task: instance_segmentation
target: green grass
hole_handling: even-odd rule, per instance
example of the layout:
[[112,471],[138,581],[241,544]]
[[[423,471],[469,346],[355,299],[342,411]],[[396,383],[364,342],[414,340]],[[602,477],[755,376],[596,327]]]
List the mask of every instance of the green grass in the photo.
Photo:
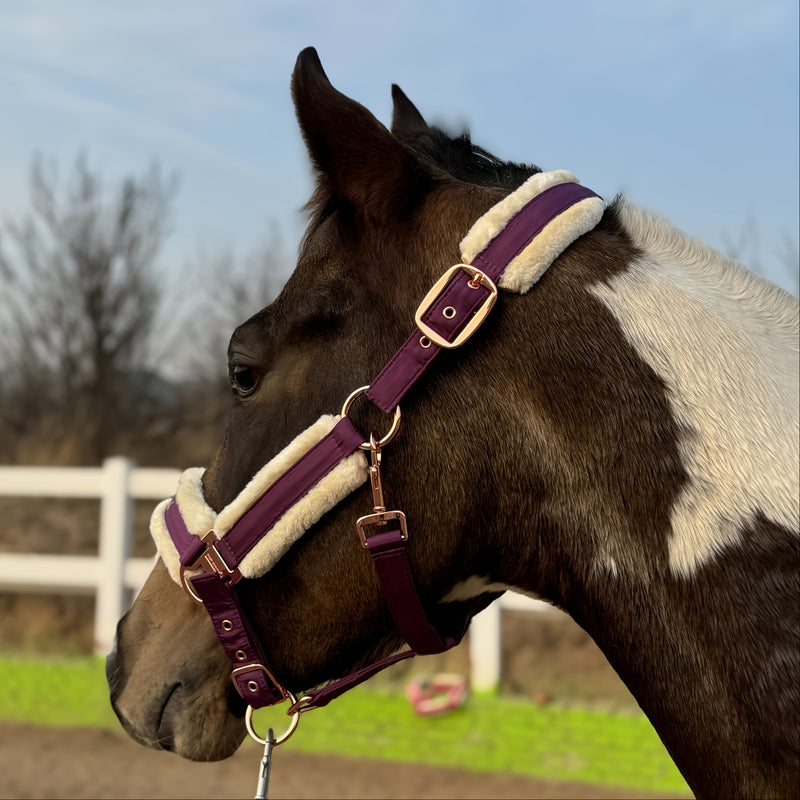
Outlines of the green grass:
[[65,661],[0,658],[0,720],[29,722],[49,726],[111,727],[119,724],[109,704],[103,659],[87,658]]
[[[539,707],[528,702],[499,697],[471,696],[464,707],[443,717],[417,718],[403,695],[361,687],[332,702],[329,707],[304,714],[297,733],[283,746],[296,751],[444,765],[470,770],[521,774],[689,795],[689,790],[645,716],[552,706]],[[88,726],[116,728],[118,724],[108,704],[103,662],[97,659],[54,662],[0,659],[0,720],[16,720],[51,726]],[[271,725],[277,732],[285,728],[284,708],[259,711],[255,718],[256,730],[263,732]]]

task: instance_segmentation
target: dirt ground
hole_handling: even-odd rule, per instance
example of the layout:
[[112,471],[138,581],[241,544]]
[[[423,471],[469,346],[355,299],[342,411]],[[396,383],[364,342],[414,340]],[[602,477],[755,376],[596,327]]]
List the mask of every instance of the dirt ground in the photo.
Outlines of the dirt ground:
[[[167,753],[151,751],[132,742],[124,734],[92,729],[48,729],[16,724],[0,724],[0,798],[120,798],[216,798],[246,798],[254,796],[260,756],[257,746],[242,747],[231,759],[213,764],[194,764]],[[270,799],[295,798],[322,800],[326,798],[427,798],[438,800],[457,797],[464,800],[526,798],[627,798],[666,797],[577,783],[559,782],[520,776],[468,772],[455,769],[318,755],[306,755],[278,749],[274,755],[269,791]]]

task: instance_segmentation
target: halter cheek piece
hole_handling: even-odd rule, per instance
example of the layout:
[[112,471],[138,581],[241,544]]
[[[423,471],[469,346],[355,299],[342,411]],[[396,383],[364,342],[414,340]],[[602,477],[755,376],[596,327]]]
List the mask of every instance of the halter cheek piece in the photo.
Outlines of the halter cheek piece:
[[[218,515],[202,499],[202,470],[186,470],[175,496],[156,507],[150,529],[173,579],[181,582],[192,597],[205,606],[232,667],[232,682],[248,704],[247,724],[252,736],[251,709],[291,700],[292,731],[300,713],[321,706],[388,666],[413,655],[439,653],[456,646],[464,634],[442,636],[429,621],[418,595],[406,550],[408,535],[404,513],[385,508],[381,480],[382,449],[398,431],[401,401],[443,350],[463,345],[481,324],[497,299],[498,287],[525,293],[568,245],[597,225],[604,211],[603,200],[565,171],[536,174],[477,221],[460,246],[465,263],[450,267],[417,308],[414,331],[371,384],[358,389],[346,399],[339,417],[322,418],[261,469],[242,493]],[[369,477],[373,494],[374,510],[357,521],[358,536],[372,559],[397,630],[410,648],[295,699],[270,669],[257,636],[240,603],[236,587],[241,579],[262,576],[310,526]],[[365,437],[347,417],[351,405],[362,393],[392,418],[391,428],[382,438]],[[362,452],[371,454],[367,467]]]

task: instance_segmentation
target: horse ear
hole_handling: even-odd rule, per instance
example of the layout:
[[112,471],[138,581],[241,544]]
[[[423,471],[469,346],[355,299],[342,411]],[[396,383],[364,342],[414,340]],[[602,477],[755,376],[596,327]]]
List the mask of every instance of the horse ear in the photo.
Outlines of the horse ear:
[[363,106],[336,90],[327,78],[315,49],[307,48],[300,53],[292,76],[292,94],[299,123],[311,158],[322,177],[328,180],[334,192],[368,214],[381,215],[393,210],[412,187],[418,186],[425,175],[421,165],[387,129]]
[[429,127],[422,115],[399,86],[393,83],[392,88],[393,107],[392,132],[399,139],[412,138],[428,132]]

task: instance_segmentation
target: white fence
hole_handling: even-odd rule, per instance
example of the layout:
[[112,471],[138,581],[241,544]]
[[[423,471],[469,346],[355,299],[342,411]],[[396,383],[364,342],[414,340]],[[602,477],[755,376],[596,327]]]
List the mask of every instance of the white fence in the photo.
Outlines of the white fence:
[[[0,467],[0,496],[54,498],[91,498],[100,500],[98,556],[47,555],[20,553],[0,553],[0,591],[35,591],[52,593],[87,592],[95,594],[94,642],[97,652],[107,653],[112,646],[117,621],[127,609],[135,593],[145,581],[154,563],[153,558],[132,558],[131,553],[133,534],[133,501],[138,500],[160,500],[174,492],[180,472],[175,469],[139,468],[126,458],[117,457],[108,459],[98,468]],[[475,689],[490,689],[498,684],[501,666],[500,630],[502,608],[541,611],[550,609],[549,605],[509,592],[474,618],[470,630],[471,682]]]

